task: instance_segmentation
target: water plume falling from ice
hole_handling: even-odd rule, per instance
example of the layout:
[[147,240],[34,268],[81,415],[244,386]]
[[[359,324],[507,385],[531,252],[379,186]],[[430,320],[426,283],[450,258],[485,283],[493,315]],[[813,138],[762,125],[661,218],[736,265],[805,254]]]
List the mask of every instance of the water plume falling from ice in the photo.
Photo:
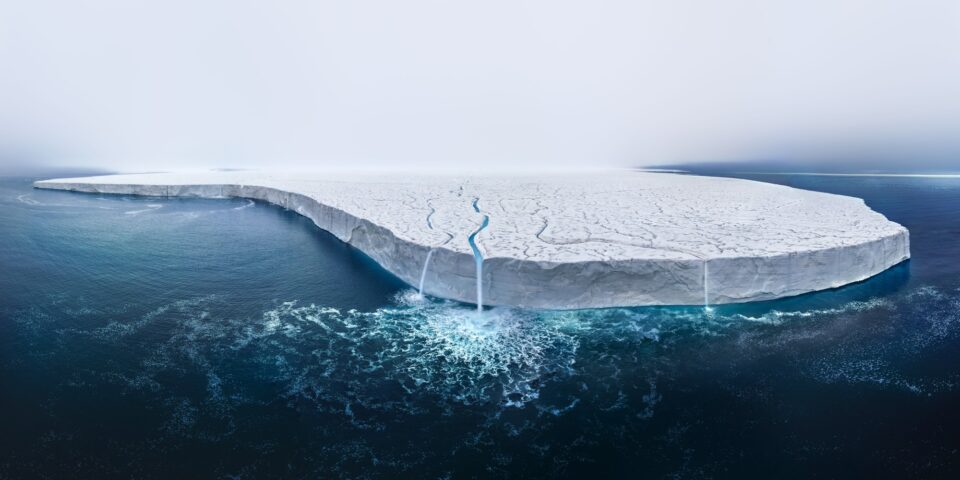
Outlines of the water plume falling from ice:
[[704,260],[703,267],[703,282],[704,304],[704,308],[708,313],[712,310],[710,306],[709,299],[709,277],[708,262]]
[[[483,297],[482,296],[482,277],[483,257],[475,241],[477,235],[489,225],[489,216],[484,215],[480,227],[471,234],[468,238],[468,242],[474,254],[476,265],[476,280],[477,302],[477,308],[478,312],[482,312]],[[482,213],[478,206],[479,198],[475,198],[472,204],[473,208],[478,213]]]
[[423,296],[425,278],[427,271],[434,249],[432,247],[428,252],[425,260],[420,279],[418,292],[421,297]]

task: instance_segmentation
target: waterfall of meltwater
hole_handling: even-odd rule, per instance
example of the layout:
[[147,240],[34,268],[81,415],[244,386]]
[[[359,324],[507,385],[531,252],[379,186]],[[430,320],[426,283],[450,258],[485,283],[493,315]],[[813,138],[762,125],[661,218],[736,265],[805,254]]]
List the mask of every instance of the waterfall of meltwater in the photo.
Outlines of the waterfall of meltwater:
[[703,286],[704,302],[703,300],[705,310],[710,311],[712,310],[709,303],[709,285],[708,287],[709,277],[708,262],[704,261],[703,266]]
[[[483,257],[476,243],[475,239],[478,233],[487,227],[489,223],[489,216],[484,215],[482,222],[478,229],[471,234],[468,238],[468,242],[474,254],[476,266],[476,279],[477,307],[478,311],[482,311],[483,300],[482,289],[482,277]],[[478,204],[479,198],[475,198],[472,204],[474,209],[477,213],[481,213]]]
[[420,279],[419,286],[419,295],[423,297],[423,293],[425,278],[427,271],[434,249],[432,247],[428,252],[428,254],[425,260]]

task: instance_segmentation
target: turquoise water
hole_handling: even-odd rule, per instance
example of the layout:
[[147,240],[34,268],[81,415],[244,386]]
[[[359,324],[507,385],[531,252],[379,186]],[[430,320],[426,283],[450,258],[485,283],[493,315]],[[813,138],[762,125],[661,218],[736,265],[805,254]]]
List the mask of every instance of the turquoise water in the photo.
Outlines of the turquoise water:
[[805,477],[949,477],[957,473],[960,419],[960,179],[864,178],[762,176],[762,180],[863,197],[871,206],[911,229],[913,259],[868,281],[840,289],[773,302],[713,308],[650,308],[549,312],[494,308],[479,316],[473,306],[422,298],[366,258],[290,211],[246,200],[160,199],[33,190],[27,178],[0,178],[0,412],[0,478],[41,477],[127,478],[508,477]]

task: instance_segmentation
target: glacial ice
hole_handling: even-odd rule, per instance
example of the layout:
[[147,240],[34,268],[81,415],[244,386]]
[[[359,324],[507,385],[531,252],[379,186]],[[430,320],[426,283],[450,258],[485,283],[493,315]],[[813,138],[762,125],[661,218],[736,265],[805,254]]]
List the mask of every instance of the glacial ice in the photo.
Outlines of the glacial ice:
[[88,192],[158,196],[239,197],[270,202],[310,218],[316,225],[362,251],[399,278],[429,295],[471,303],[557,309],[652,305],[703,305],[766,300],[837,287],[863,280],[909,258],[909,231],[866,206],[860,199],[738,179],[627,171],[527,176],[382,175],[341,173],[289,173],[238,171],[120,175],[38,181],[35,187]]

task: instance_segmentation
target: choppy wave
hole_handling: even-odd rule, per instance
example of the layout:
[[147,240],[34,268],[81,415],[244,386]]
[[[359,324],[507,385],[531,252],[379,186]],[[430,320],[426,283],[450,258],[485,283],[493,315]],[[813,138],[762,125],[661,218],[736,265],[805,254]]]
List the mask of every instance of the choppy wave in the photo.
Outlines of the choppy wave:
[[932,375],[914,367],[917,362],[921,362],[945,342],[957,340],[960,335],[960,289],[945,292],[930,286],[924,286],[911,291],[904,295],[901,302],[885,302],[886,315],[879,318],[864,317],[838,318],[847,321],[833,334],[828,348],[815,358],[803,362],[805,371],[814,378],[825,383],[869,384],[879,387],[888,387],[922,395],[954,390],[960,383],[960,378],[953,374],[945,376]]
[[[73,327],[59,329],[64,334],[86,334],[101,341],[118,342],[145,329],[156,321],[174,322],[179,329],[170,342],[187,358],[200,359],[199,349],[207,348],[221,357],[243,350],[253,350],[276,364],[290,382],[286,391],[292,395],[318,390],[314,382],[339,375],[345,380],[352,375],[375,373],[398,384],[406,393],[431,393],[466,404],[494,402],[507,406],[521,406],[537,398],[544,379],[570,376],[576,369],[578,350],[584,341],[594,346],[628,342],[635,344],[664,342],[663,349],[693,337],[730,336],[738,345],[758,349],[775,349],[799,342],[824,341],[864,312],[883,311],[895,321],[906,316],[926,327],[901,335],[878,350],[869,329],[857,328],[848,342],[861,350],[842,344],[823,356],[816,374],[828,382],[857,377],[843,372],[877,370],[882,364],[854,358],[883,353],[894,347],[916,351],[956,333],[960,324],[960,295],[943,293],[933,288],[921,288],[907,295],[908,307],[897,306],[888,299],[857,300],[832,308],[795,311],[772,310],[762,315],[720,314],[699,309],[614,309],[554,312],[496,308],[480,314],[465,305],[422,298],[411,290],[401,293],[392,306],[364,312],[286,301],[264,312],[259,318],[217,319],[217,296],[204,296],[163,305],[132,319],[113,316],[107,324],[84,330]],[[66,303],[61,313],[74,317],[105,313],[89,306]],[[744,329],[745,325],[789,327],[773,330]],[[34,312],[36,321],[50,318],[48,313]],[[294,365],[318,375],[312,379]],[[840,357],[855,359],[847,367]]]
[[[960,339],[960,291],[923,287],[892,298],[852,301],[828,308],[746,314],[736,308],[639,308],[551,312],[495,308],[480,314],[467,305],[422,298],[411,289],[398,295],[391,305],[367,312],[294,301],[277,302],[254,316],[235,314],[229,298],[211,295],[191,297],[132,314],[129,306],[115,310],[60,296],[50,298],[51,309],[25,309],[13,318],[38,343],[55,331],[56,347],[78,353],[111,351],[110,361],[83,362],[64,383],[77,389],[112,384],[131,394],[153,397],[165,416],[159,431],[172,437],[222,443],[242,429],[251,408],[271,411],[272,404],[314,418],[343,440],[328,453],[354,455],[357,462],[379,461],[399,472],[432,462],[429,456],[413,456],[404,448],[371,447],[371,435],[384,435],[412,422],[455,441],[452,445],[435,445],[433,451],[491,449],[505,438],[529,440],[531,456],[565,455],[576,447],[541,437],[552,425],[572,421],[599,429],[585,432],[582,441],[597,443],[602,436],[627,437],[658,422],[658,418],[706,392],[724,391],[749,402],[764,402],[784,381],[897,390],[916,396],[956,390],[960,382],[949,375],[915,374],[909,363],[930,353],[941,343]],[[45,362],[60,355],[55,349],[37,349],[35,356]],[[131,357],[133,368],[118,368],[112,357]],[[770,361],[779,366],[771,371],[749,369]],[[748,378],[746,386],[730,378]]]
[[[538,396],[538,380],[546,375],[562,373],[573,364],[578,341],[561,322],[546,321],[532,313],[506,309],[495,309],[479,314],[474,310],[454,303],[425,300],[411,291],[400,295],[396,306],[371,312],[345,311],[327,307],[286,302],[265,313],[261,322],[250,326],[236,343],[238,349],[272,336],[303,340],[313,338],[319,346],[310,353],[319,363],[319,377],[328,378],[360,372],[366,374],[376,372],[398,383],[406,393],[432,393],[444,398],[467,404],[495,401],[508,405],[519,406]],[[300,393],[317,390],[300,376],[290,391]],[[350,352],[345,362],[342,352]]]
[[[466,305],[422,298],[410,289],[400,294],[393,305],[368,312],[284,301],[255,318],[222,318],[223,298],[203,296],[165,304],[131,319],[123,311],[104,312],[94,307],[61,300],[60,314],[72,317],[107,317],[106,324],[82,328],[72,325],[56,329],[60,334],[88,336],[102,342],[118,343],[150,331],[156,323],[176,328],[154,352],[153,358],[144,362],[148,372],[185,361],[205,369],[203,375],[210,380],[210,391],[222,397],[223,379],[207,368],[239,355],[249,355],[281,383],[288,399],[318,399],[329,381],[352,383],[367,381],[393,384],[407,395],[426,395],[464,405],[489,404],[518,408],[538,399],[545,384],[585,373],[577,369],[593,366],[578,356],[585,345],[594,355],[589,362],[604,361],[610,367],[609,374],[614,379],[635,360],[609,356],[624,346],[660,345],[660,356],[698,341],[716,349],[728,344],[756,356],[817,342],[833,344],[814,360],[804,361],[811,376],[826,382],[867,382],[905,386],[937,383],[941,388],[945,383],[913,381],[891,372],[886,356],[905,351],[914,353],[957,334],[960,326],[960,292],[942,292],[934,288],[920,288],[906,295],[900,304],[884,298],[850,302],[832,308],[791,311],[772,310],[756,317],[735,312],[724,314],[697,309],[613,309],[553,312],[495,308],[480,314]],[[22,313],[38,331],[51,325],[51,313],[30,310]],[[862,313],[883,312],[884,324],[868,324]],[[910,320],[914,328],[897,333],[897,323]]]

